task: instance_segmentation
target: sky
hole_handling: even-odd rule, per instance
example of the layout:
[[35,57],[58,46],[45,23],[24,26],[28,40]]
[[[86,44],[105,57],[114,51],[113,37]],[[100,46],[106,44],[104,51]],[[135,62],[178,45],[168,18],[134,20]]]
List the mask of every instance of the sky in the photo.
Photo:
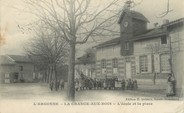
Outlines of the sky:
[[[29,42],[32,32],[27,30],[25,31],[27,32],[21,32],[23,31],[19,29],[19,26],[23,26],[28,24],[32,22],[35,18],[30,14],[26,13],[19,9],[24,9],[25,7],[25,3],[24,5],[23,0],[0,0],[0,23],[1,31],[5,36],[6,40],[5,44],[0,46],[0,54],[23,54],[24,52],[23,46],[26,46],[26,43]],[[163,19],[168,19],[171,21],[184,17],[184,10],[183,5],[184,7],[184,1],[182,0],[170,0],[170,9],[173,10],[173,11],[163,18],[157,18],[157,16],[165,11],[166,11],[167,5],[167,0],[143,0],[141,4],[133,8],[133,10],[140,12],[146,16],[150,22],[148,26],[149,28],[153,27],[153,24],[157,22],[161,25]],[[97,44],[99,43],[93,43],[89,42],[83,45],[78,46],[79,53],[82,54],[85,49]],[[142,0],[134,0],[136,4]],[[110,0],[102,0],[102,1],[107,3]],[[95,2],[99,2],[99,0],[93,0],[95,4]],[[109,39],[102,39],[102,42],[107,40]],[[123,7],[124,4],[120,4],[118,5]]]

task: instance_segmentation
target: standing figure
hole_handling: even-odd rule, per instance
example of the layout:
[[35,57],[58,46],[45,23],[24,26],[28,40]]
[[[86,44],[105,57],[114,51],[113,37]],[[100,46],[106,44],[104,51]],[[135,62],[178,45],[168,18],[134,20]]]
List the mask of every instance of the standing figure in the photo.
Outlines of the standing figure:
[[133,83],[133,89],[136,89],[134,90],[138,89],[137,80],[134,80]]
[[103,86],[105,90],[107,87],[107,80],[105,79],[103,83]]
[[122,90],[125,90],[125,80],[123,79],[122,78],[121,85]]
[[130,78],[129,80],[128,78],[128,83],[127,90],[131,90],[132,84],[130,83],[132,83]]
[[168,74],[167,81],[167,85],[166,96],[174,96],[175,94],[174,88],[175,82],[175,81],[174,77],[170,74]]
[[129,88],[128,84],[128,80],[126,80],[125,83],[125,89],[128,90]]
[[57,90],[59,90],[60,84],[60,80],[57,80]]
[[58,80],[56,80],[54,86],[55,84],[55,89],[57,92],[59,84]]
[[77,78],[76,77],[75,84],[75,88],[77,92],[79,89],[79,82]]
[[111,89],[115,89],[115,79],[113,77],[111,80]]
[[97,82],[96,77],[93,82],[94,82],[94,89],[97,89]]
[[130,81],[130,90],[133,90],[134,88],[134,80],[132,78]]
[[50,88],[52,92],[54,84],[53,80],[50,82]]
[[60,81],[60,85],[62,91],[64,88],[64,80],[62,79]]

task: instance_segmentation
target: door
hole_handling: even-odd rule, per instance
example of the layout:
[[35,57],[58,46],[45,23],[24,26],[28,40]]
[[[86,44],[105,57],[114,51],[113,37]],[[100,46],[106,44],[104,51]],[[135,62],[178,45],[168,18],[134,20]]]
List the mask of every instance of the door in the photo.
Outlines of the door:
[[130,62],[126,62],[126,78],[131,78],[131,63]]
[[5,79],[4,83],[10,83],[10,74],[9,73],[5,73]]

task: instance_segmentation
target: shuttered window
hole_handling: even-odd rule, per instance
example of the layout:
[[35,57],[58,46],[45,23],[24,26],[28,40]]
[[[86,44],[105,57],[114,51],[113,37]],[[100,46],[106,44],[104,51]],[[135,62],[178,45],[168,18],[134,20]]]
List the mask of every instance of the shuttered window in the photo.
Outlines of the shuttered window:
[[106,68],[106,60],[104,59],[102,60],[101,61],[101,68]]
[[140,65],[139,60],[139,56],[136,56],[135,59],[136,70],[136,74],[140,73],[140,66],[139,63]]
[[140,56],[140,71],[144,73],[144,72],[148,72],[148,60],[147,56]]
[[168,37],[165,36],[161,37],[161,44],[167,44],[167,38]]
[[170,68],[169,59],[169,55],[167,54],[161,54],[160,57],[160,61],[161,65],[160,63],[161,67],[161,72],[164,73],[170,72]]
[[112,60],[112,67],[114,68],[118,68],[118,60],[119,59],[115,58],[113,59]]
[[129,50],[129,42],[126,42],[125,45],[125,50]]

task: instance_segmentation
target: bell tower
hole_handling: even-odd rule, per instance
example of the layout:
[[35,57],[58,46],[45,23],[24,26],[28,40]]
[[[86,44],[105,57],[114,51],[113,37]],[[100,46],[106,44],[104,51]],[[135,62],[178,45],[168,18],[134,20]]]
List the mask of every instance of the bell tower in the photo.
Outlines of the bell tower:
[[120,30],[121,46],[121,55],[124,56],[132,55],[133,53],[133,42],[131,41],[135,36],[145,33],[147,29],[147,23],[149,22],[145,16],[138,12],[131,10],[131,4],[134,2],[130,0],[129,0],[127,1],[126,1],[121,15],[118,22],[120,26]]

